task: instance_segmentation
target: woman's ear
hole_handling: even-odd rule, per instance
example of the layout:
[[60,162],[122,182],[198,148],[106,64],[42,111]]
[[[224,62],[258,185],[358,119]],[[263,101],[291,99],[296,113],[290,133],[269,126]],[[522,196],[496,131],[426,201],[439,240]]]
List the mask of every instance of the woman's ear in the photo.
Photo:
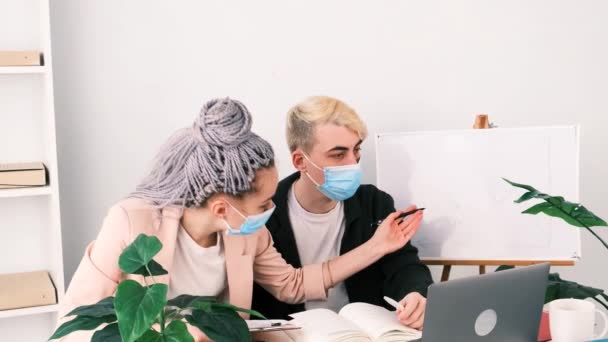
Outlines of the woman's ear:
[[224,219],[226,218],[227,210],[227,206],[225,201],[221,198],[217,198],[212,200],[209,202],[209,207],[211,211],[212,214],[216,217]]

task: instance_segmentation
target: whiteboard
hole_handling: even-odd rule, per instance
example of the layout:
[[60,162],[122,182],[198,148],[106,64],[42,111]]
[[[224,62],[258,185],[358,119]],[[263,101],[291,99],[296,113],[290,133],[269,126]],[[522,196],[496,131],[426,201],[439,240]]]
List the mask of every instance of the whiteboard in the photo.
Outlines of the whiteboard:
[[579,126],[562,127],[551,127],[420,132],[378,134],[376,138],[377,186],[393,196],[396,208],[404,208],[412,204],[426,208],[423,222],[412,242],[419,249],[420,257],[426,260],[533,260],[569,261],[581,257],[580,230],[552,217],[541,214],[534,216],[520,213],[539,201],[533,200],[519,204],[512,202],[526,191],[515,188],[503,181],[503,177],[515,182],[532,185],[540,191],[553,195],[560,195],[573,202],[579,202]]

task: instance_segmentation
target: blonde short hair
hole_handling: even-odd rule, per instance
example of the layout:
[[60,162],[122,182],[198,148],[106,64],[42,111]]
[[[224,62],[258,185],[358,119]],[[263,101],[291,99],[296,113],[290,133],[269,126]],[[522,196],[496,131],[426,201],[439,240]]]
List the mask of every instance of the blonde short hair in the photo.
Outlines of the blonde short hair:
[[367,127],[354,110],[345,103],[337,99],[326,96],[314,96],[308,98],[297,104],[288,111],[287,116],[287,122],[286,133],[289,150],[293,152],[298,148],[302,148],[305,152],[309,152],[313,145],[314,141],[314,130],[315,126],[329,123],[348,128],[358,134],[363,141],[367,136]]

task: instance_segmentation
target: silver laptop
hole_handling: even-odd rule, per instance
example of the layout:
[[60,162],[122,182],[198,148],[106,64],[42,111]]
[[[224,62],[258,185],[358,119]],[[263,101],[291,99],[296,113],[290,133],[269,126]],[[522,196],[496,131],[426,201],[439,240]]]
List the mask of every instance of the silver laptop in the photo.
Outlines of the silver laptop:
[[481,341],[486,342],[536,342],[547,284],[547,280],[550,266],[546,263],[477,276],[453,280],[432,285],[429,289],[424,328],[421,341],[426,342],[462,341],[467,342]]

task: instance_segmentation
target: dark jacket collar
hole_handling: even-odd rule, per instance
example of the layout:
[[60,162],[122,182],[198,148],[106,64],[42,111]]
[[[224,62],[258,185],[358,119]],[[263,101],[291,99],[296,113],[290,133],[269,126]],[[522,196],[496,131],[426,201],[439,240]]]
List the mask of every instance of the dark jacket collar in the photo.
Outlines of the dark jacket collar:
[[[300,177],[300,172],[295,172],[279,182],[279,184],[273,200],[276,206],[271,222],[267,226],[276,242],[277,250],[282,254],[286,261],[296,267],[302,267],[292,226],[289,218],[288,197],[289,192],[293,185]],[[346,223],[345,232],[345,237],[348,236],[349,227],[361,216],[361,198],[359,189],[354,196],[344,201],[344,207]],[[343,244],[343,247],[351,248],[349,244]]]
[[[287,215],[287,205],[289,192],[293,185],[300,177],[300,172],[298,171],[280,181],[275,195],[273,199],[278,211]],[[360,192],[358,189],[357,192],[350,198],[344,201],[344,206],[346,222],[347,227],[360,216],[361,203]],[[291,229],[291,224],[289,224],[289,228]]]

